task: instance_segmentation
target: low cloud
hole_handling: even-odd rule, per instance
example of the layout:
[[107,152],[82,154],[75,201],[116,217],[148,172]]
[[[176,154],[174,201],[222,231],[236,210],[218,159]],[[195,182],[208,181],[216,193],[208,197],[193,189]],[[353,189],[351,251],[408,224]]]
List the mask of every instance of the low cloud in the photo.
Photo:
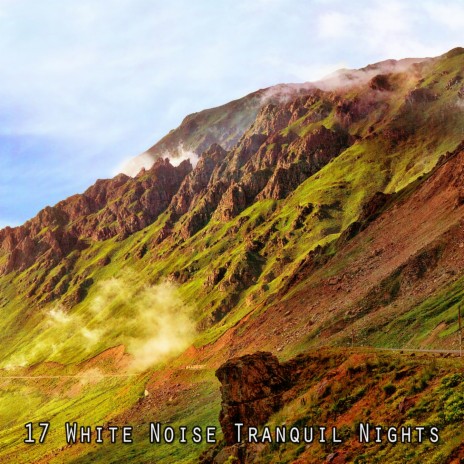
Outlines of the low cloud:
[[71,321],[71,317],[67,314],[65,312],[61,307],[54,307],[48,311],[49,321],[48,319],[48,324],[51,326],[62,325],[66,325],[70,323]]
[[281,103],[286,103],[296,97],[300,93],[314,88],[314,85],[310,83],[304,84],[281,84],[273,86],[265,90],[262,97],[262,104],[274,102]]
[[177,154],[174,156],[167,152],[165,157],[169,158],[173,166],[177,166],[185,160],[189,160],[194,168],[198,162],[199,157],[196,153],[190,150],[184,148],[183,144],[180,144],[177,149]]
[[154,161],[154,157],[145,151],[144,153],[132,158],[127,159],[120,164],[113,172],[114,175],[121,173],[134,177],[143,169],[149,169],[153,165]]
[[199,156],[191,150],[184,148],[182,142],[173,152],[166,151],[161,155],[155,155],[145,152],[133,158],[126,160],[121,164],[113,172],[114,175],[121,173],[134,177],[143,169],[150,169],[157,158],[161,157],[164,158],[168,158],[173,166],[177,166],[182,162],[188,159],[194,168],[199,160]]
[[138,370],[143,370],[171,355],[180,353],[190,345],[195,334],[195,327],[192,317],[192,308],[185,305],[179,296],[173,284],[165,283],[145,289],[141,294],[136,303],[136,307],[138,312],[136,324],[139,333],[132,337],[129,342],[128,348],[133,357],[132,367]]
[[151,286],[137,287],[135,274],[127,273],[124,277],[108,279],[98,285],[96,294],[90,297],[88,310],[77,315],[56,304],[45,312],[39,335],[33,338],[26,351],[21,350],[3,363],[4,367],[9,369],[47,360],[62,362],[68,362],[67,356],[71,353],[76,353],[82,359],[113,346],[123,343],[133,359],[129,368],[138,371],[146,369],[155,364],[180,353],[192,343],[196,333],[192,307],[184,303],[175,285],[169,282],[164,282]]

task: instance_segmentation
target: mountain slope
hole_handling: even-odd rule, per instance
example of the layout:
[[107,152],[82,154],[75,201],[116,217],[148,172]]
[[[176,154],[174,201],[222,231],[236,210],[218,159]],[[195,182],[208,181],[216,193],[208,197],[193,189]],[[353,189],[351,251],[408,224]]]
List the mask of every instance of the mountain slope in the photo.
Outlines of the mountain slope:
[[[133,178],[122,175],[95,184],[84,193],[46,209],[22,226],[0,230],[0,319],[2,367],[14,370],[49,361],[75,366],[112,347],[123,345],[130,361],[120,369],[143,371],[133,382],[150,394],[143,402],[132,398],[115,414],[102,407],[88,420],[146,421],[156,411],[166,419],[187,417],[205,424],[217,417],[220,400],[212,372],[229,357],[268,348],[286,358],[310,347],[360,345],[384,347],[456,347],[457,306],[462,300],[464,241],[461,219],[463,206],[464,140],[463,83],[464,49],[455,49],[438,58],[375,65],[322,84],[280,88],[263,104],[263,90],[228,106],[192,116],[182,130],[169,134],[158,147],[177,146],[191,136],[189,150],[202,150],[195,168],[188,160],[175,167],[163,158]],[[77,447],[62,453],[77,459],[89,453],[103,459],[99,451]],[[220,129],[221,140],[204,135],[223,124],[231,130]],[[207,403],[214,407],[199,418],[195,408]],[[53,414],[56,404],[49,396],[43,414]],[[181,399],[171,405],[171,390]],[[244,111],[251,120],[245,128]],[[121,463],[128,457],[120,450]],[[190,450],[179,451],[185,459]],[[12,430],[19,425],[11,418]],[[142,458],[151,459],[155,450]]]
[[[205,151],[194,171],[186,161],[177,168],[162,160],[133,179],[122,176],[97,184],[81,196],[73,197],[39,214],[37,218],[20,228],[2,230],[0,260],[5,278],[3,288],[14,289],[17,297],[5,302],[5,312],[21,326],[22,321],[12,315],[27,302],[29,313],[35,306],[43,308],[51,301],[79,314],[89,323],[88,308],[98,296],[100,282],[121,273],[122,268],[132,267],[142,278],[140,286],[166,278],[179,284],[179,293],[187,304],[195,303],[198,328],[214,327],[203,336],[214,338],[246,313],[276,298],[280,300],[288,289],[288,281],[312,255],[335,241],[357,219],[376,192],[391,193],[402,189],[433,168],[442,154],[455,148],[462,139],[461,85],[459,75],[464,55],[456,50],[440,58],[410,64],[408,71],[374,76],[366,84],[345,86],[332,91],[309,88],[304,96],[263,106],[252,124],[232,149],[228,151],[216,144]],[[122,335],[107,344],[126,343]],[[13,339],[22,332],[14,330]]]
[[424,59],[404,59],[402,60],[388,60],[370,65],[358,70],[341,70],[316,83],[294,84],[281,84],[259,90],[241,98],[220,106],[188,115],[177,128],[172,130],[158,142],[140,155],[129,161],[125,167],[125,172],[131,175],[136,175],[142,166],[149,168],[155,159],[168,157],[172,159],[193,154],[199,155],[215,143],[220,145],[225,149],[230,151],[253,122],[261,108],[269,103],[276,104],[294,99],[300,95],[305,95],[313,89],[333,90],[345,86],[365,85],[370,79],[379,74],[398,73],[407,70],[411,65],[424,61]]
[[278,101],[306,93],[313,86],[309,84],[283,84],[271,88],[259,90],[248,95],[220,106],[188,115],[177,128],[172,130],[154,145],[143,153],[128,162],[124,169],[129,175],[136,175],[142,166],[149,167],[156,159],[168,157],[172,159],[194,155],[199,155],[209,148],[212,144],[217,143],[227,150],[231,149],[253,122],[260,108],[267,103]]

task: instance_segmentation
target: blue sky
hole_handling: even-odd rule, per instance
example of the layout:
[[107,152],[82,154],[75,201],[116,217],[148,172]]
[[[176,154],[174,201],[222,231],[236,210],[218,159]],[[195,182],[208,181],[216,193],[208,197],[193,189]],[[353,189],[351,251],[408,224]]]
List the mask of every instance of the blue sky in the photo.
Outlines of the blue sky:
[[464,1],[408,1],[282,0],[163,1],[151,0],[0,0],[0,227],[20,224],[44,207],[85,189],[97,179],[114,175],[125,160],[144,151],[171,129],[176,127],[187,114],[224,103],[260,88],[283,82],[303,82],[317,79],[341,67],[355,68],[388,58],[435,56],[464,43]]

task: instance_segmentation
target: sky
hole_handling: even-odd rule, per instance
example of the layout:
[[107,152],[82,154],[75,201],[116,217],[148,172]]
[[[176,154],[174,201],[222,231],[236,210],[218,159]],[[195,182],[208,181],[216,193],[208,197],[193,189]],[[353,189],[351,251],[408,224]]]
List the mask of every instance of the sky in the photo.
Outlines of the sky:
[[389,58],[437,56],[457,46],[464,46],[464,1],[433,1],[259,0],[66,0],[0,0],[0,227],[18,225],[32,217],[42,208],[84,190],[98,179],[114,176],[126,160],[143,152],[182,121],[187,114],[222,104],[261,88],[280,83],[314,81],[340,68],[357,68]]

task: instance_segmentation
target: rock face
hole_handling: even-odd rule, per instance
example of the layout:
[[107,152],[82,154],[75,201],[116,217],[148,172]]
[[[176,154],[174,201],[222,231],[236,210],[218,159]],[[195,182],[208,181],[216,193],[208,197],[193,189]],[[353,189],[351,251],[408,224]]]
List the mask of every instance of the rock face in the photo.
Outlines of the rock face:
[[258,352],[251,355],[231,359],[217,370],[216,375],[221,383],[222,407],[219,419],[226,443],[231,446],[237,442],[235,423],[243,423],[243,433],[245,433],[249,425],[258,426],[264,424],[274,412],[282,406],[282,394],[291,387],[291,381],[288,370],[279,363],[278,359],[269,352]]
[[381,91],[389,91],[393,90],[392,86],[390,82],[389,77],[388,75],[380,74],[378,74],[371,79],[368,84],[371,89]]
[[[221,111],[201,113],[187,117],[180,128],[181,139],[199,132],[205,136],[197,147],[203,151],[194,170],[188,160],[175,167],[166,159],[158,158],[149,170],[142,169],[134,179],[121,173],[112,179],[99,180],[82,194],[72,196],[52,207],[45,208],[36,217],[17,228],[0,230],[0,251],[6,252],[0,271],[4,274],[25,269],[37,263],[49,270],[74,251],[86,248],[90,241],[102,241],[115,237],[122,240],[153,223],[165,209],[170,215],[154,240],[155,245],[172,236],[177,240],[187,240],[207,225],[211,219],[222,222],[231,220],[256,201],[266,199],[280,200],[286,197],[301,183],[324,166],[352,142],[344,131],[328,129],[323,125],[299,136],[292,131],[282,132],[285,127],[302,119],[317,122],[327,116],[338,99],[314,88],[288,89],[282,86],[282,93],[264,97],[261,91],[242,101],[232,102],[221,110],[238,118],[242,111],[248,115],[242,122],[230,125],[239,131],[224,136],[228,140],[225,149],[208,136],[208,130],[203,134],[199,121]],[[169,145],[176,138],[171,134],[157,146],[157,150]],[[217,121],[220,127],[227,125],[225,121]]]
[[418,88],[410,91],[406,97],[406,103],[411,104],[423,103],[427,103],[435,100],[439,97],[429,89],[425,88]]
[[174,214],[179,216],[188,212],[192,205],[195,206],[197,196],[206,189],[210,180],[212,174],[216,166],[223,161],[227,153],[222,147],[217,144],[213,144],[209,149],[204,152],[200,158],[196,167],[183,181],[178,191],[171,202],[170,209]]
[[158,159],[150,170],[141,172],[135,179],[121,174],[112,179],[99,180],[82,194],[72,196],[52,207],[47,207],[39,212],[37,216],[23,225],[15,228],[8,227],[0,231],[0,248],[7,253],[6,263],[0,268],[0,272],[5,274],[15,270],[22,271],[38,261],[49,268],[73,251],[85,248],[85,239],[104,240],[117,236],[122,239],[152,223],[168,206],[184,178],[192,169],[190,162],[186,160],[176,167],[172,166],[168,159]]

